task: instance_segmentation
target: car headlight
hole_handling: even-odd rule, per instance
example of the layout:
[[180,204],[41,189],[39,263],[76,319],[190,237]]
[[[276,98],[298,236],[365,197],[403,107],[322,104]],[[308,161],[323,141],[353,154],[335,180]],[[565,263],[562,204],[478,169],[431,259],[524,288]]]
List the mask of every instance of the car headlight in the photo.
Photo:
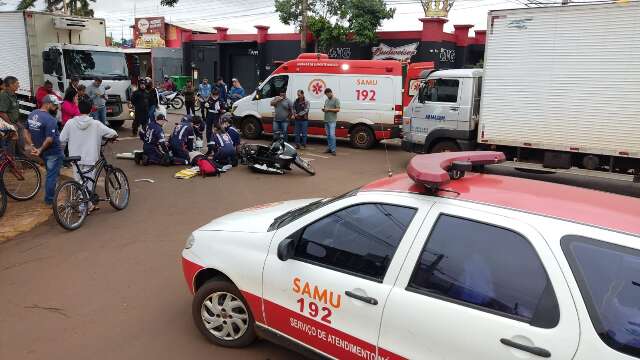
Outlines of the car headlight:
[[185,245],[185,249],[190,249],[195,243],[195,238],[192,233],[188,238]]

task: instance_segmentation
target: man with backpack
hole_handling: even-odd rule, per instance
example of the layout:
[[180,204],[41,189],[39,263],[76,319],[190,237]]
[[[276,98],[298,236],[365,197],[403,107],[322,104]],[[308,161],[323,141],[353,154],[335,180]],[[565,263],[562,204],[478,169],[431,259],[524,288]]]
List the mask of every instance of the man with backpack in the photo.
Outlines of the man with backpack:
[[183,117],[180,123],[176,125],[170,137],[170,141],[169,141],[174,159],[176,163],[189,164],[189,152],[193,151],[195,135],[191,117],[188,115]]

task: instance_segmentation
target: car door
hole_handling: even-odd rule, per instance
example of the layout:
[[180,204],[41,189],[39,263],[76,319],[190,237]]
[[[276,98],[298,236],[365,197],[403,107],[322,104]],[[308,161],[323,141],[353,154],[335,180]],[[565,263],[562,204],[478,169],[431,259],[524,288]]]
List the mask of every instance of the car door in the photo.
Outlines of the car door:
[[271,103],[274,97],[279,95],[280,91],[284,90],[286,91],[288,86],[289,76],[287,75],[275,75],[268,80],[256,91],[256,98],[258,106],[258,112],[260,115],[261,119],[266,131],[270,132],[272,129],[273,120],[275,116],[275,110]]
[[452,205],[437,204],[433,208],[408,255],[402,270],[386,304],[383,316],[379,346],[405,358],[416,359],[490,359],[494,360],[551,358],[556,359],[572,359],[577,349],[579,337],[578,317],[567,283],[551,250],[539,233],[526,224],[490,213]]
[[414,102],[411,123],[411,128],[412,132],[425,135],[437,129],[445,129],[456,130],[458,125],[460,108],[459,101],[460,79],[445,79],[437,78],[428,80],[421,86],[417,101]]
[[[263,309],[267,326],[326,355],[342,359],[375,358],[379,326],[385,301],[402,263],[430,204],[406,197],[394,196],[357,195],[326,206],[310,215],[279,230],[273,240],[263,273]],[[295,255],[284,262],[278,258],[277,251],[279,244],[288,239],[295,239]]]

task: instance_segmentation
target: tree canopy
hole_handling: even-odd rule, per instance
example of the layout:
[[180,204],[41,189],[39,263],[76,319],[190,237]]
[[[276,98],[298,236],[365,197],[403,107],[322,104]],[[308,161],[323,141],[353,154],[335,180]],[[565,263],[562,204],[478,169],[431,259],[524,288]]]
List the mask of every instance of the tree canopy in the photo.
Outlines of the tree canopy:
[[[94,11],[90,7],[90,2],[96,2],[96,0],[45,0],[45,10],[49,12],[62,11],[64,7],[63,1],[66,2],[67,8],[70,15],[90,17],[94,17]],[[31,8],[36,5],[37,0],[21,0],[17,7],[17,10],[26,10]]]

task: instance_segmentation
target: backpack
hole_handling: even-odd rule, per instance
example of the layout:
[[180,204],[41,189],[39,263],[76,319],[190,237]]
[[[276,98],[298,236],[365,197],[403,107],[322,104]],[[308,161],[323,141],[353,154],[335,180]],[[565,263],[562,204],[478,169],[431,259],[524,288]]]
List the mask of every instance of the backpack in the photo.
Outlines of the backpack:
[[200,171],[200,173],[203,177],[210,176],[214,176],[219,175],[219,171],[216,166],[213,162],[205,158],[201,158],[197,160],[197,165]]

